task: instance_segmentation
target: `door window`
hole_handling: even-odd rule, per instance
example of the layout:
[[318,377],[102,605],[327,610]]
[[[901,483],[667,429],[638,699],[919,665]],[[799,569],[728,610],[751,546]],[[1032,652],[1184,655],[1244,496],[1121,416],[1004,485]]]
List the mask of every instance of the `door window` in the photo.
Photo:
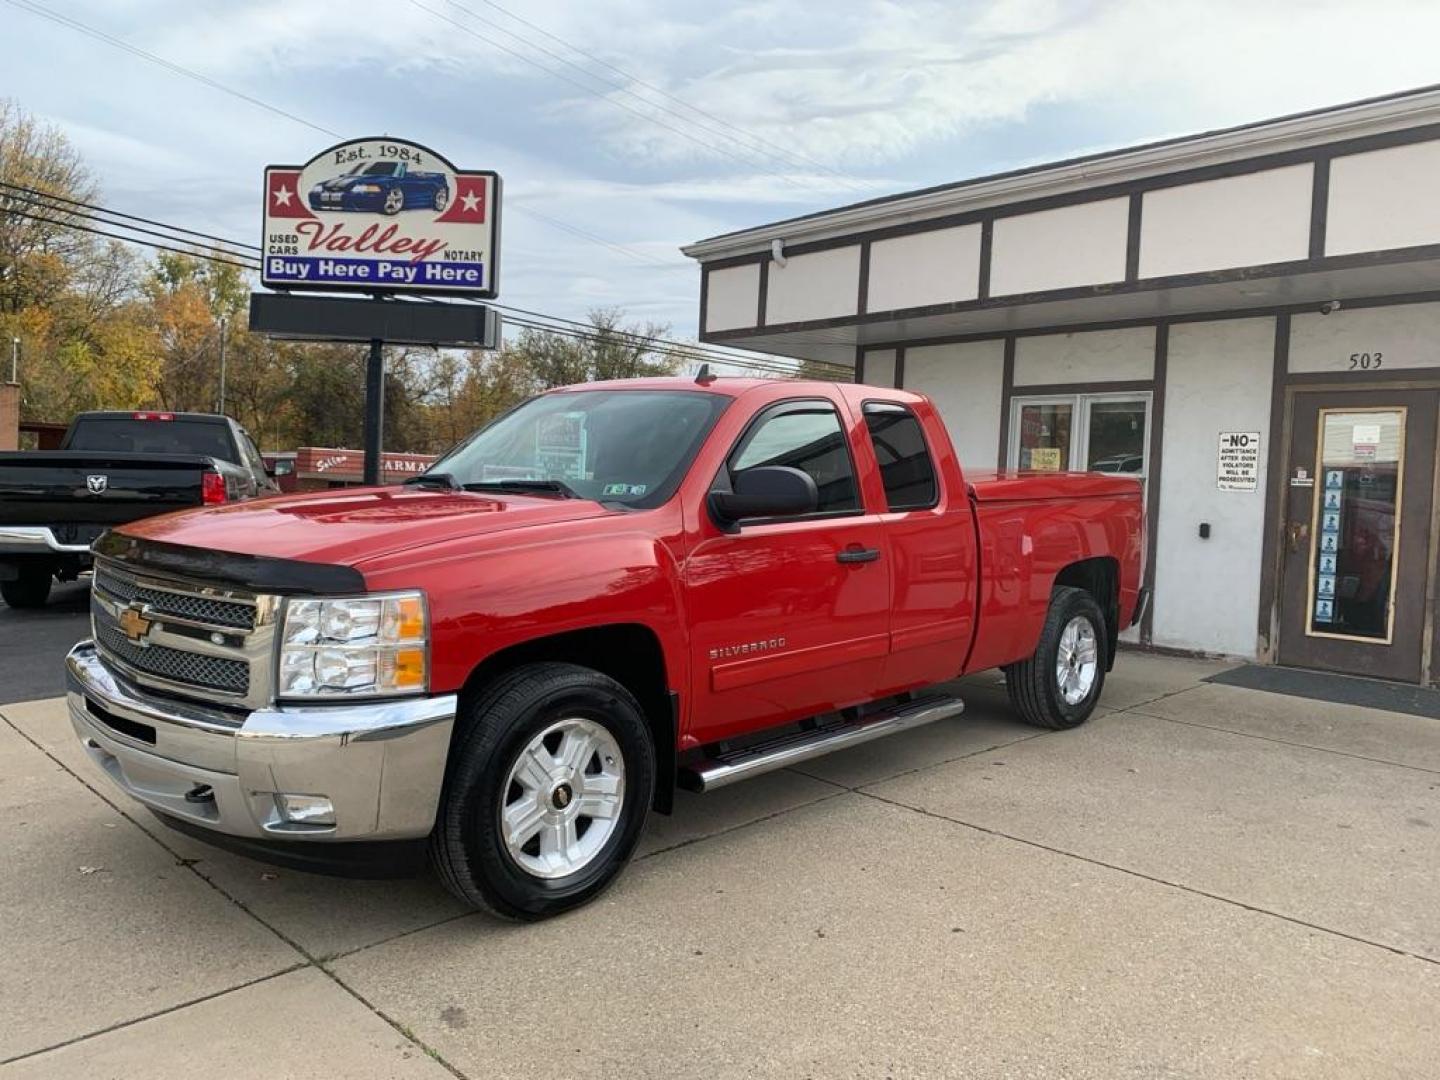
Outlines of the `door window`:
[[1403,480],[1405,412],[1403,408],[1372,410],[1320,409],[1312,553],[1310,553],[1308,635],[1339,636],[1387,643],[1391,640],[1394,576],[1398,555],[1401,484]]
[[937,486],[933,463],[919,421],[909,409],[892,403],[869,402],[864,405],[864,416],[881,472],[889,512],[924,509],[934,506],[937,500]]
[[859,506],[853,468],[845,436],[835,409],[826,402],[785,403],[772,409],[745,436],[728,463],[730,481],[733,487],[737,475],[747,469],[762,466],[789,466],[807,473],[815,482],[819,496],[817,512],[832,513],[857,510]]

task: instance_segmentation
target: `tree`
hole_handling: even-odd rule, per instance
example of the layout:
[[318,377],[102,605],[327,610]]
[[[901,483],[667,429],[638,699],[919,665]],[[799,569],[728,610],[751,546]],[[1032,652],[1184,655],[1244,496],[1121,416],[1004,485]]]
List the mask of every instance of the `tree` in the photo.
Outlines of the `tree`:
[[24,351],[22,417],[63,420],[79,409],[135,405],[151,399],[158,368],[147,311],[139,301],[140,260],[123,246],[65,226],[81,221],[66,199],[94,201],[96,188],[77,152],[59,130],[39,123],[12,102],[0,100],[0,185],[0,211],[0,340],[20,338]]
[[0,311],[15,313],[23,307],[44,302],[68,284],[70,274],[95,245],[89,235],[64,226],[77,220],[65,203],[33,192],[90,202],[95,194],[94,184],[77,151],[58,128],[40,123],[9,99],[0,99],[0,182],[12,186],[0,187]]

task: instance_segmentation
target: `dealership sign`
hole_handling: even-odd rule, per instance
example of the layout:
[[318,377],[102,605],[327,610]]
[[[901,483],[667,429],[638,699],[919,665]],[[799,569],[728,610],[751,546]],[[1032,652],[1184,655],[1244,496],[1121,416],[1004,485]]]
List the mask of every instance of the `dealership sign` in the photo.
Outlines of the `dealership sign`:
[[402,140],[383,137],[349,141],[327,149],[303,166],[269,166],[265,172],[262,284],[276,289],[461,294],[488,298],[497,296],[500,180],[495,172],[459,170],[429,148]]

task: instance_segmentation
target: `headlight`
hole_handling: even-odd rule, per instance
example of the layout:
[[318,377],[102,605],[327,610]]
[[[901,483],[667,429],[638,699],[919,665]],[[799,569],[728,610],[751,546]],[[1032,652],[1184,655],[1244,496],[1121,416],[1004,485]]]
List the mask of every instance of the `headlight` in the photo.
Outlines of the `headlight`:
[[364,193],[369,194],[378,193],[382,190],[378,185],[372,184],[362,184],[354,187],[354,191],[358,193]]
[[291,598],[286,601],[281,629],[278,697],[383,696],[423,693],[428,685],[428,616],[423,593],[417,591],[348,598]]

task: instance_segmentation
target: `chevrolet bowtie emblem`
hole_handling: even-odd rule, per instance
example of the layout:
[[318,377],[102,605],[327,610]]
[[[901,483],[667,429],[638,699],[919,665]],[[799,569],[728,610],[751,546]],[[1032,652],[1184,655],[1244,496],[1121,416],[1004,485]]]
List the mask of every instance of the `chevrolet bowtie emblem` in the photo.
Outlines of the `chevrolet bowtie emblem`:
[[127,607],[119,615],[118,622],[127,639],[136,644],[141,644],[147,635],[152,624],[151,620],[147,619],[139,608],[133,607]]

